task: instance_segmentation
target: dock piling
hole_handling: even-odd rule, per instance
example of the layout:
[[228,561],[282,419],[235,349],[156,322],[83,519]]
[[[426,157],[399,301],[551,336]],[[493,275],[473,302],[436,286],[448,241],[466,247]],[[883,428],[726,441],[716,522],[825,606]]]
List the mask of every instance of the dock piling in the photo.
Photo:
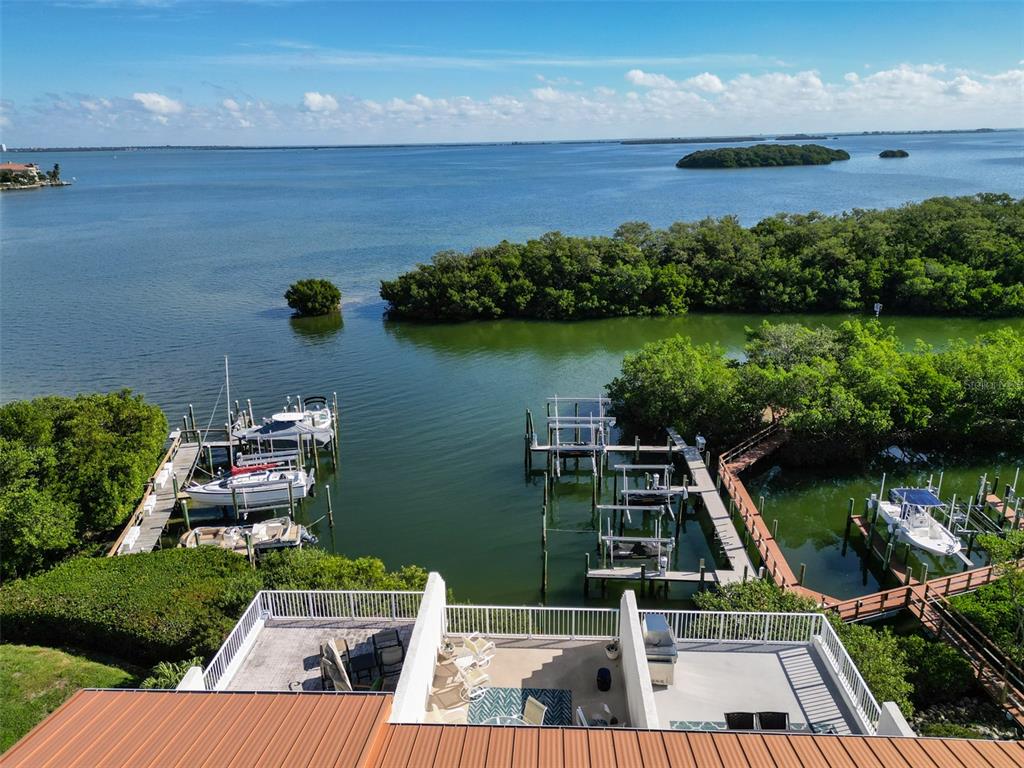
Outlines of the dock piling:
[[804,584],[806,572],[806,564],[800,563],[799,574],[797,582],[798,585],[803,586]]
[[325,485],[326,493],[327,515],[330,528],[333,529],[334,525],[334,520],[330,485],[329,483]]

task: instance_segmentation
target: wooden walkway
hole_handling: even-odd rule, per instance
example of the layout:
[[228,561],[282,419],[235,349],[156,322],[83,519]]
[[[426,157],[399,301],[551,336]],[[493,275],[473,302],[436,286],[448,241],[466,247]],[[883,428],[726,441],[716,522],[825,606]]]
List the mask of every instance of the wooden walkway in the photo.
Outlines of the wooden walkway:
[[[200,454],[200,444],[183,442],[180,432],[171,433],[171,444],[158,465],[156,471],[147,483],[143,497],[129,519],[123,531],[108,552],[107,556],[150,552],[158,546],[162,533],[174,510],[176,503],[175,488],[182,488],[191,477]],[[164,469],[169,462],[173,467],[173,475]]]

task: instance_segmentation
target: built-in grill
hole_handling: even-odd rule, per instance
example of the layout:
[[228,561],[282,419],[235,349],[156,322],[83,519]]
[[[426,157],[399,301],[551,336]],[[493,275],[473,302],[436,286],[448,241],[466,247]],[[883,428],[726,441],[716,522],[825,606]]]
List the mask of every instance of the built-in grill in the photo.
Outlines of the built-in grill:
[[678,654],[675,637],[665,617],[659,614],[647,614],[644,618],[642,627],[645,652],[650,672],[652,683],[660,685],[671,685],[674,680],[674,669]]

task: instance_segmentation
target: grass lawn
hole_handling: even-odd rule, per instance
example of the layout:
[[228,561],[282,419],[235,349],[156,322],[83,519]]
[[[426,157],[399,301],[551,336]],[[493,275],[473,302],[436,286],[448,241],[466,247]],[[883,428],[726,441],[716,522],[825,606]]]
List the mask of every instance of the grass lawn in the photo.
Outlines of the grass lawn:
[[35,646],[0,644],[0,752],[4,751],[81,687],[121,687],[134,685],[144,671],[112,659],[97,661],[92,657],[79,656],[59,650]]

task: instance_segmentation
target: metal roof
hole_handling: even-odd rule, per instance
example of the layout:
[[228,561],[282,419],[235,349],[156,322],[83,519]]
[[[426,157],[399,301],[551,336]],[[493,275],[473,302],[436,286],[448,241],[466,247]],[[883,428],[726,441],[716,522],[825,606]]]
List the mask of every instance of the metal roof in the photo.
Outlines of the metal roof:
[[806,768],[813,765],[835,768],[987,768],[1016,768],[1024,765],[1024,743],[965,740],[720,732],[651,731],[614,728],[502,727],[446,725],[388,725],[392,696],[384,694],[302,692],[264,693],[80,690],[0,758],[2,768],[56,766],[72,768],[102,766],[274,767],[335,766],[342,768],[764,768]]

